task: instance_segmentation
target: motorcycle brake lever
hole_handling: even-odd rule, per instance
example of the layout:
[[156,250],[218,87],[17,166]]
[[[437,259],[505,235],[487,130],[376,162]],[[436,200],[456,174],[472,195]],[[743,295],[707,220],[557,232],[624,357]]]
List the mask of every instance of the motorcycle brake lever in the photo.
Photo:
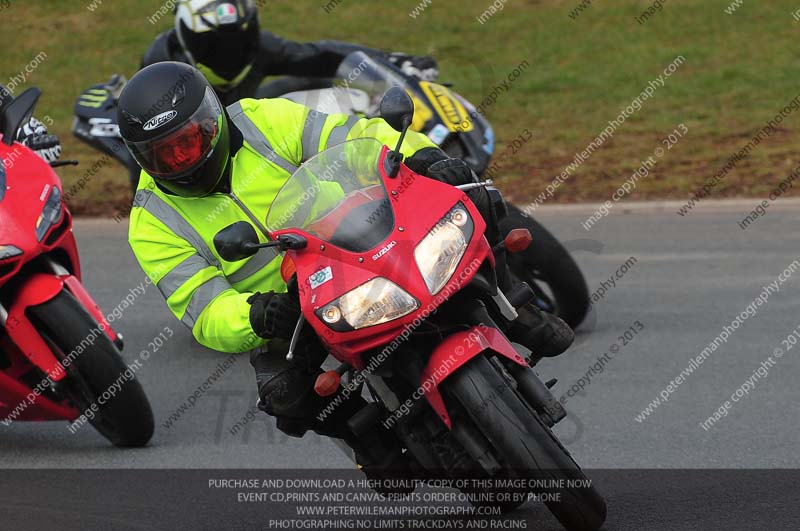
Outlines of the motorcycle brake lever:
[[294,330],[292,338],[291,338],[288,351],[286,355],[286,359],[289,363],[293,361],[295,347],[301,331],[303,326],[305,322],[305,316],[301,313]]

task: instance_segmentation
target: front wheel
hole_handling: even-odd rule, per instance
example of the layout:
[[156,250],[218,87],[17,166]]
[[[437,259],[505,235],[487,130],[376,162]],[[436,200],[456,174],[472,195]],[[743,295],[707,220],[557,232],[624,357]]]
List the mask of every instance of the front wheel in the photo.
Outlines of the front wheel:
[[529,479],[544,480],[554,485],[563,485],[564,488],[548,489],[546,494],[557,494],[558,500],[546,501],[548,508],[568,531],[593,531],[599,529],[605,521],[607,511],[605,501],[586,477],[578,465],[558,441],[552,431],[543,424],[536,414],[527,407],[492,362],[480,355],[460,369],[446,381],[448,394],[462,407],[468,418],[458,420],[472,423],[485,438],[491,452],[504,469],[504,475]]
[[[141,386],[136,378],[127,379],[122,376],[128,368],[114,345],[104,331],[100,331],[96,321],[71,293],[64,290],[51,300],[27,310],[31,319],[59,360],[65,360],[70,353],[80,352],[67,367],[60,393],[83,413],[96,404],[97,412],[90,421],[97,431],[115,445],[121,447],[141,447],[148,443],[154,433],[154,421],[150,404]],[[117,390],[116,394],[101,405],[98,400],[109,389]]]
[[526,250],[509,255],[509,267],[514,275],[531,286],[537,294],[537,305],[544,310],[556,314],[574,329],[584,320],[588,312],[590,304],[588,287],[580,268],[564,246],[543,226],[531,217],[527,216],[516,206],[508,204],[509,214],[499,225],[504,236],[514,228],[525,228],[529,230],[534,241]]

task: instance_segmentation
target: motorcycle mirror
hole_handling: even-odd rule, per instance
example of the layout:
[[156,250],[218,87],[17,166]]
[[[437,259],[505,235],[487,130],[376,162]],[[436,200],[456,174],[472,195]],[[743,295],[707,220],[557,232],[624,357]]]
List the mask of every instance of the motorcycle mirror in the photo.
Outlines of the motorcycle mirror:
[[387,174],[392,178],[396,177],[399,171],[403,156],[400,151],[407,131],[413,120],[414,110],[414,106],[413,102],[407,93],[399,87],[391,87],[384,95],[381,101],[380,108],[381,117],[393,128],[401,133],[396,147],[389,155],[387,160],[389,164]]
[[399,132],[403,132],[413,120],[414,110],[414,105],[412,100],[406,92],[401,87],[393,87],[384,94],[380,104],[380,115],[392,128]]
[[233,262],[245,259],[257,253],[259,249],[259,242],[257,234],[254,228],[248,223],[244,221],[239,221],[228,226],[217,233],[214,237],[214,246],[220,256],[226,261]]
[[[32,87],[23,92],[18,96],[7,103],[0,103],[2,110],[0,117],[0,133],[2,133],[2,142],[9,146],[13,145],[17,131],[21,125],[29,120],[33,112],[33,110],[42,92],[38,88]],[[0,95],[0,101],[12,96],[5,88],[0,90],[6,93]]]

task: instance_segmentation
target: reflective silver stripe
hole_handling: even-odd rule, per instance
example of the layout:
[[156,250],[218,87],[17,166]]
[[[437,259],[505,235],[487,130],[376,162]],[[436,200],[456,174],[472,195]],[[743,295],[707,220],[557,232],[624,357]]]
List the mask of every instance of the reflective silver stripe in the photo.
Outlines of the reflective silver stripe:
[[258,219],[246,206],[238,197],[234,192],[230,192],[228,195],[232,200],[250,219],[263,234],[265,237],[269,238],[268,232],[266,228]]
[[[270,240],[269,233],[266,228],[238,197],[233,192],[229,192],[229,196],[237,205],[250,219],[258,228],[267,239]],[[274,247],[270,248],[263,248],[259,250],[258,254],[262,255],[262,259],[268,262],[273,258],[279,255],[279,251]],[[270,259],[265,255],[271,255]]]
[[242,109],[239,101],[227,107],[232,120],[236,126],[242,133],[245,141],[254,149],[268,160],[276,164],[291,174],[298,168],[290,162],[280,156],[272,147],[266,137],[246,115]]
[[193,329],[197,319],[205,308],[219,295],[223,292],[232,288],[228,282],[223,277],[215,276],[199,286],[193,294],[184,314],[182,321],[188,326]]
[[330,133],[326,146],[328,148],[346,141],[347,136],[353,127],[360,119],[358,116],[350,116],[347,120],[345,124],[337,126]]
[[211,266],[203,257],[198,254],[192,254],[176,266],[157,282],[157,287],[165,299],[169,299],[182,285],[198,272]]
[[132,206],[143,208],[157,219],[178,236],[186,240],[209,264],[220,268],[220,263],[200,235],[179,213],[151,190],[144,189],[137,191]]
[[305,161],[317,154],[319,151],[320,140],[323,128],[329,115],[312,109],[307,115],[302,134],[302,160]]
[[261,248],[257,254],[253,256],[238,270],[229,276],[227,276],[228,280],[232,285],[246,279],[260,271],[270,263],[278,256],[278,252],[273,248]]

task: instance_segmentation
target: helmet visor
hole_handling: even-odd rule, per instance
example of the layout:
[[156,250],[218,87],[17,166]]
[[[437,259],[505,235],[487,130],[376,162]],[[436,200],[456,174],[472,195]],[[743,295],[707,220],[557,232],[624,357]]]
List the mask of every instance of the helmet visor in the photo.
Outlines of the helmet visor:
[[154,177],[167,180],[181,177],[195,168],[209,156],[219,140],[222,128],[223,112],[220,104],[212,89],[207,87],[202,103],[192,116],[177,128],[163,135],[144,141],[126,143],[135,159],[146,172]]

